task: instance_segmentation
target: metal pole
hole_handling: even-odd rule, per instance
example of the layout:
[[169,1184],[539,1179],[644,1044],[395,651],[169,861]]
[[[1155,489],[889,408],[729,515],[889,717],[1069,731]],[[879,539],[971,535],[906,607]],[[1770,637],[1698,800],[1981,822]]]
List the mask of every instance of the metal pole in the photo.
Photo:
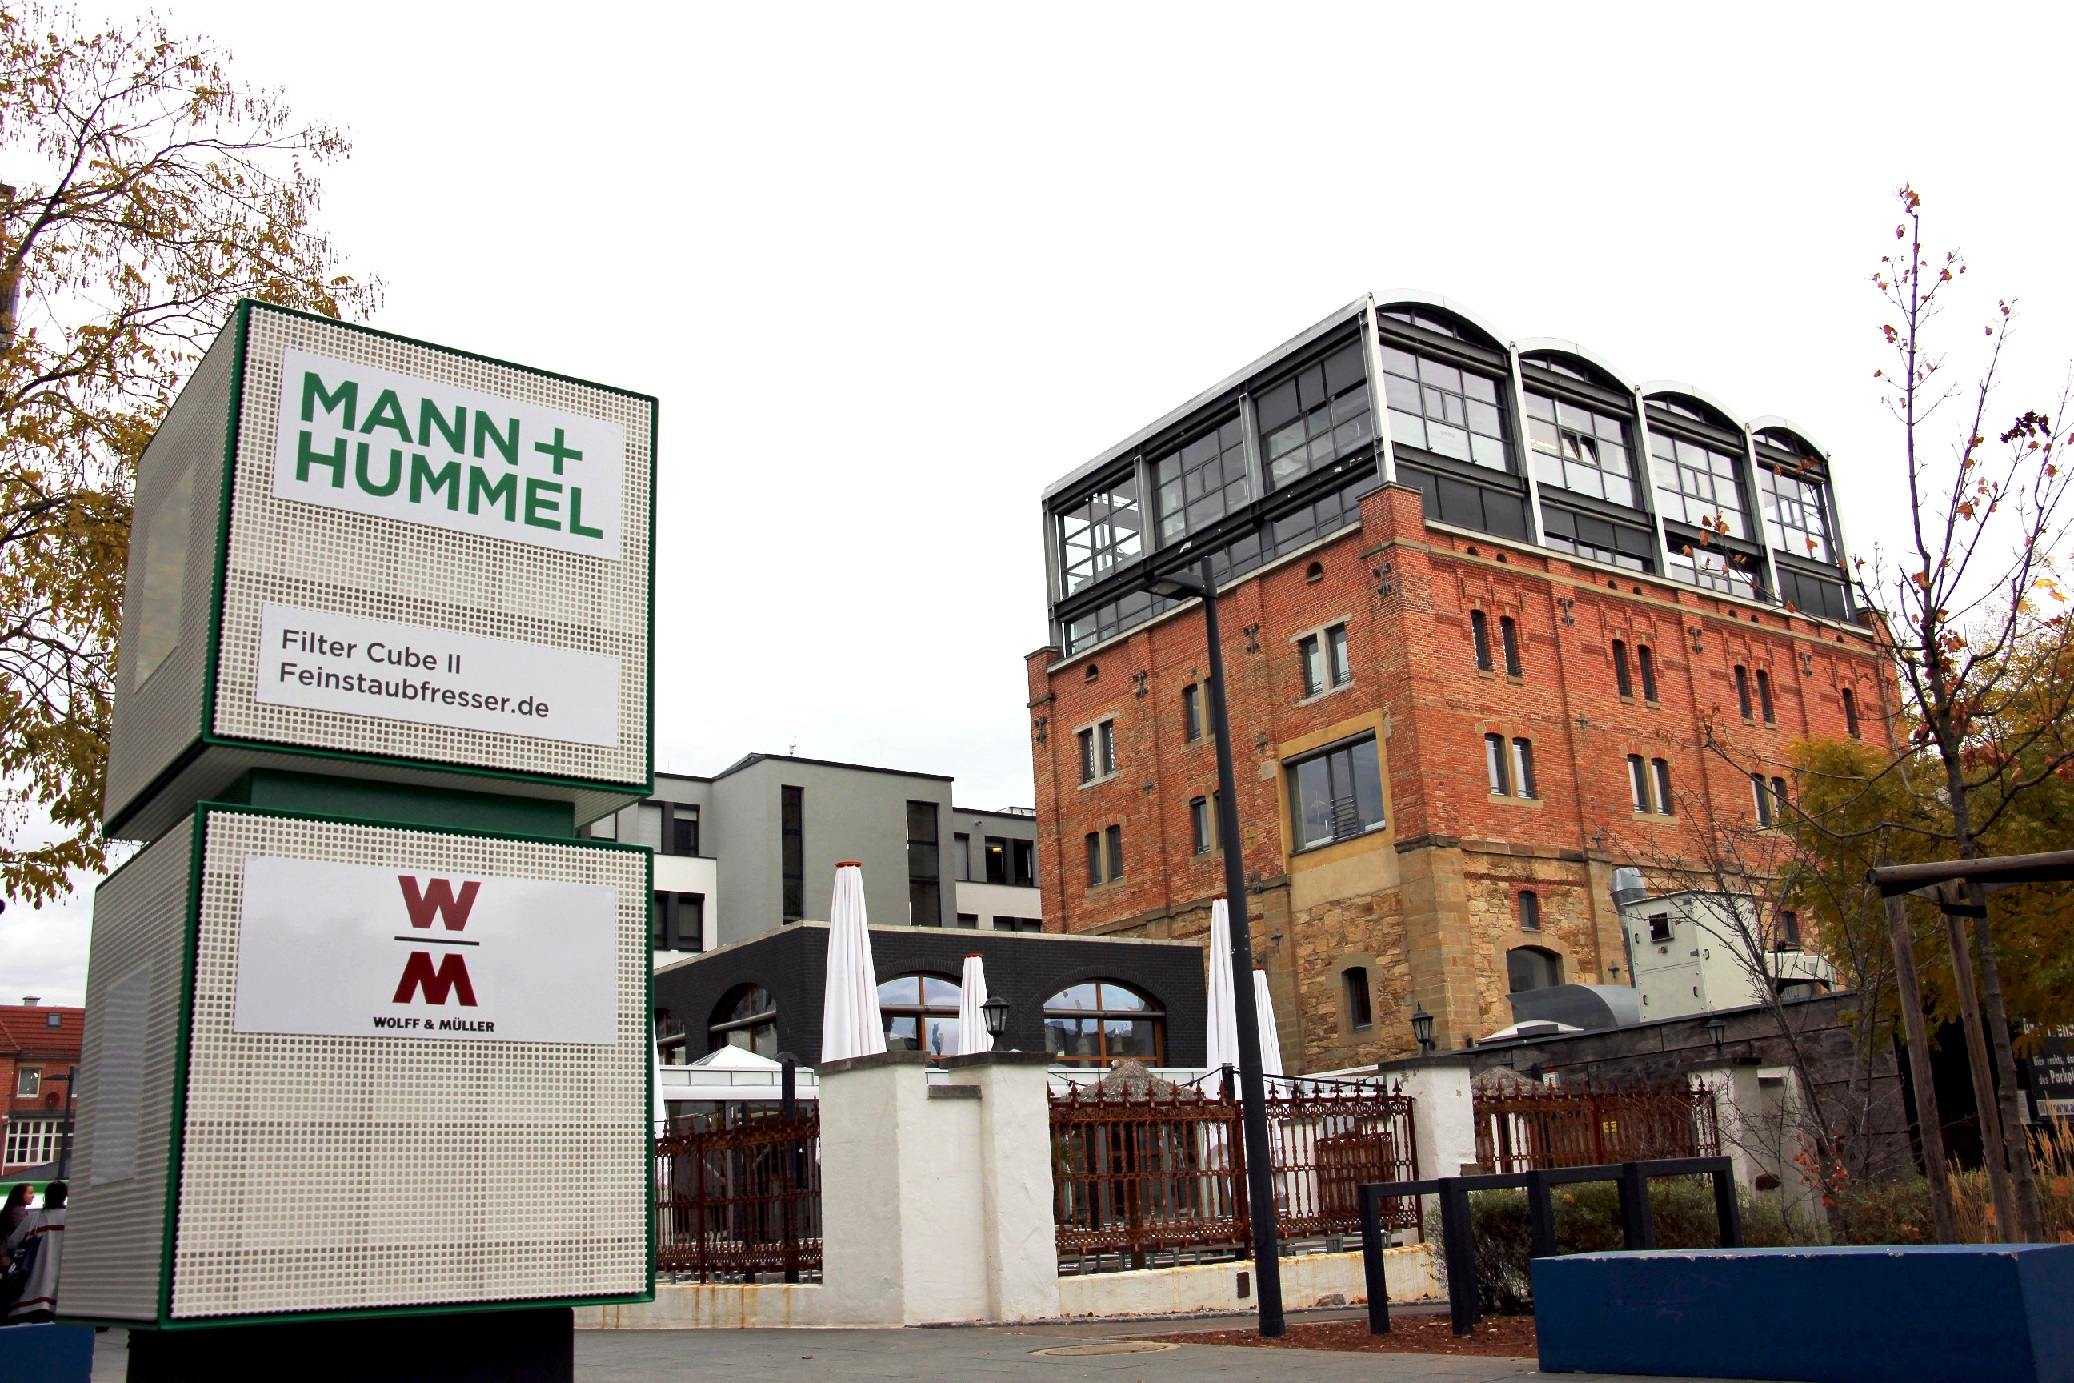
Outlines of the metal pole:
[[1472,1213],[1466,1190],[1459,1183],[1459,1178],[1439,1178],[1438,1195],[1442,1220],[1443,1258],[1447,1278],[1452,1332],[1456,1337],[1469,1336],[1480,1319],[1480,1298],[1474,1242]]
[[66,1076],[67,1092],[64,1117],[63,1136],[57,1170],[57,1179],[67,1179],[69,1175],[69,1163],[73,1147],[75,1123],[74,1111],[77,1076],[77,1065],[69,1068]]
[[1530,1257],[1554,1257],[1558,1251],[1550,1181],[1547,1170],[1528,1171],[1526,1187],[1530,1216],[1532,1246],[1530,1252]]
[[[799,1239],[796,1222],[796,1193],[798,1185],[798,1143],[789,1138],[780,1146],[781,1186],[780,1204],[782,1241],[784,1258],[783,1282],[796,1285],[800,1280],[799,1257]],[[797,1117],[796,1083],[796,1059],[787,1052],[781,1055],[781,1089],[780,1118],[788,1124]]]
[[1216,591],[1210,558],[1202,559],[1200,574],[1210,675],[1210,715],[1214,732],[1219,788],[1218,830],[1224,863],[1240,1061],[1240,1081],[1255,1270],[1258,1282],[1258,1331],[1264,1339],[1285,1334],[1280,1278],[1276,1211],[1250,939],[1250,918],[1237,800]]
[[1640,1164],[1631,1161],[1620,1165],[1619,1198],[1623,1221],[1624,1247],[1629,1250],[1650,1250],[1655,1248],[1651,1215],[1649,1179]]
[[1385,1272],[1384,1243],[1381,1224],[1379,1187],[1372,1185],[1359,1185],[1357,1189],[1365,1284],[1368,1301],[1368,1321],[1371,1335],[1383,1335],[1391,1332]]
[[1732,1169],[1723,1167],[1711,1173],[1721,1248],[1739,1248],[1743,1246],[1739,1207]]

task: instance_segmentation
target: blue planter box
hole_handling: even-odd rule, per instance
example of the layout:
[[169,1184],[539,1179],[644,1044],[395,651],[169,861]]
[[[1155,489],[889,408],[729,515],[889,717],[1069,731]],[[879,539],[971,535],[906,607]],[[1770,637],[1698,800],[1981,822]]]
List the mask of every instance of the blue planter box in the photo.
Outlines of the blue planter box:
[[92,1327],[45,1324],[0,1327],[0,1378],[10,1383],[90,1383],[95,1333]]
[[2067,1383],[2074,1378],[2074,1245],[1820,1248],[1627,1252],[1535,1259],[1532,1266],[1540,1365],[1544,1372],[1595,1372],[1824,1383]]

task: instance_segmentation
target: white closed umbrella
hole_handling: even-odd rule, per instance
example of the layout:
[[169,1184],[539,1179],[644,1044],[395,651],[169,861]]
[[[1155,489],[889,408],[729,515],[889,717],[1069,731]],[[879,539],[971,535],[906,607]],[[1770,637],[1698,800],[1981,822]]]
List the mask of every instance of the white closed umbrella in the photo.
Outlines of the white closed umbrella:
[[837,865],[830,911],[820,1062],[827,1062],[886,1052],[886,1042],[879,1008],[860,862],[844,862]]
[[1256,968],[1252,973],[1253,979],[1263,1074],[1277,1078],[1285,1073],[1279,1043],[1278,1028],[1264,970]]
[[982,1009],[988,998],[982,958],[978,953],[969,953],[964,957],[961,978],[961,993],[958,1018],[957,1056],[992,1051],[993,1039],[987,1030]]
[[1213,905],[1211,917],[1209,967],[1207,991],[1206,1063],[1213,1070],[1228,1065],[1238,1067],[1239,1054],[1230,926],[1226,900],[1218,898]]

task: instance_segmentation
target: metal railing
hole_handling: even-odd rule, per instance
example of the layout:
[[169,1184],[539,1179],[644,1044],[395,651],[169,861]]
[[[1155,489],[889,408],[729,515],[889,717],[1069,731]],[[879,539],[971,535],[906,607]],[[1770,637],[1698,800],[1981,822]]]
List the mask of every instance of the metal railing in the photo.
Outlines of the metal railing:
[[1715,1093],[1709,1089],[1671,1086],[1623,1088],[1518,1088],[1473,1094],[1478,1165],[1505,1174],[1642,1160],[1715,1156],[1720,1150]]
[[754,1281],[764,1274],[779,1275],[788,1283],[820,1275],[822,1260],[818,1108],[810,1103],[791,1116],[762,1117],[690,1115],[678,1118],[655,1141],[657,1271],[696,1277],[697,1281]]
[[1703,1175],[1711,1178],[1720,1245],[1725,1248],[1742,1247],[1740,1212],[1731,1161],[1727,1156],[1648,1160],[1517,1173],[1400,1181],[1358,1187],[1362,1221],[1361,1236],[1371,1335],[1389,1334],[1390,1324],[1384,1269],[1384,1209],[1408,1196],[1435,1195],[1439,1199],[1443,1258],[1454,1335],[1468,1336],[1482,1317],[1469,1192],[1525,1188],[1528,1200],[1533,1257],[1554,1257],[1558,1251],[1552,1187],[1592,1181],[1617,1181],[1625,1247],[1630,1251],[1655,1248],[1649,1189],[1650,1179]]
[[[1086,1086],[1051,1096],[1051,1116],[1057,1249],[1063,1270],[1085,1270],[1114,1254],[1117,1266],[1144,1267],[1150,1254],[1191,1252],[1244,1257],[1251,1234],[1240,1104],[1214,1073],[1203,1080],[1212,1090],[1158,1083],[1141,1093]],[[1285,1240],[1352,1235],[1361,1227],[1358,1188],[1364,1183],[1417,1177],[1413,1100],[1367,1083],[1275,1079],[1267,1103],[1279,1235]],[[1419,1229],[1416,1200],[1385,1207],[1388,1228]]]

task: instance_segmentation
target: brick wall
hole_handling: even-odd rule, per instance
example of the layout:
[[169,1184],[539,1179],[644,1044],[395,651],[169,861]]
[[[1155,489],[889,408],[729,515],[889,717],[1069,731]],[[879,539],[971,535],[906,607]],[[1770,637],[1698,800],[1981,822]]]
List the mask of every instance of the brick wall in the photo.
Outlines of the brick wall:
[[[1854,686],[1864,734],[1884,737],[1892,694],[1866,632],[1650,578],[1568,561],[1561,554],[1426,524],[1416,491],[1385,485],[1362,499],[1362,525],[1264,570],[1220,597],[1239,811],[1256,952],[1269,975],[1290,1068],[1318,1070],[1407,1051],[1411,1005],[1424,1003],[1446,1045],[1509,1022],[1504,950],[1531,942],[1561,955],[1567,980],[1627,983],[1608,884],[1615,863],[1694,857],[1695,821],[1755,822],[1747,769],[1701,750],[1708,725],[1739,761],[1777,762],[1797,737],[1846,732],[1840,688]],[[1193,853],[1188,802],[1215,786],[1213,745],[1184,740],[1182,689],[1207,675],[1201,611],[1192,606],[1069,660],[1042,649],[1027,660],[1046,926],[1076,932],[1195,937],[1222,887],[1221,856]],[[1387,823],[1380,832],[1293,853],[1286,763],[1314,748],[1373,733],[1381,746]],[[1305,698],[1297,640],[1338,621],[1346,624],[1353,683]],[[1532,741],[1538,792],[1533,800],[1491,795],[1486,782],[1484,735]],[[1628,755],[1670,764],[1675,816],[1632,810]],[[1117,772],[1083,784],[1076,733],[1106,719],[1115,722]],[[1657,698],[1616,693],[1613,640],[1653,652]],[[1116,824],[1123,834],[1123,876],[1089,887],[1083,840]],[[1348,1026],[1341,974],[1356,964],[1368,970],[1375,1023],[1363,1032]],[[1532,886],[1543,903],[1543,931],[1524,937],[1516,923],[1519,888]],[[1495,669],[1479,672],[1472,655],[1471,611],[1487,614]],[[1500,616],[1516,622],[1522,673],[1508,677],[1499,640]],[[1738,664],[1751,672],[1753,717],[1741,717],[1733,677]],[[1766,724],[1755,702],[1757,669],[1769,676],[1775,721]]]

